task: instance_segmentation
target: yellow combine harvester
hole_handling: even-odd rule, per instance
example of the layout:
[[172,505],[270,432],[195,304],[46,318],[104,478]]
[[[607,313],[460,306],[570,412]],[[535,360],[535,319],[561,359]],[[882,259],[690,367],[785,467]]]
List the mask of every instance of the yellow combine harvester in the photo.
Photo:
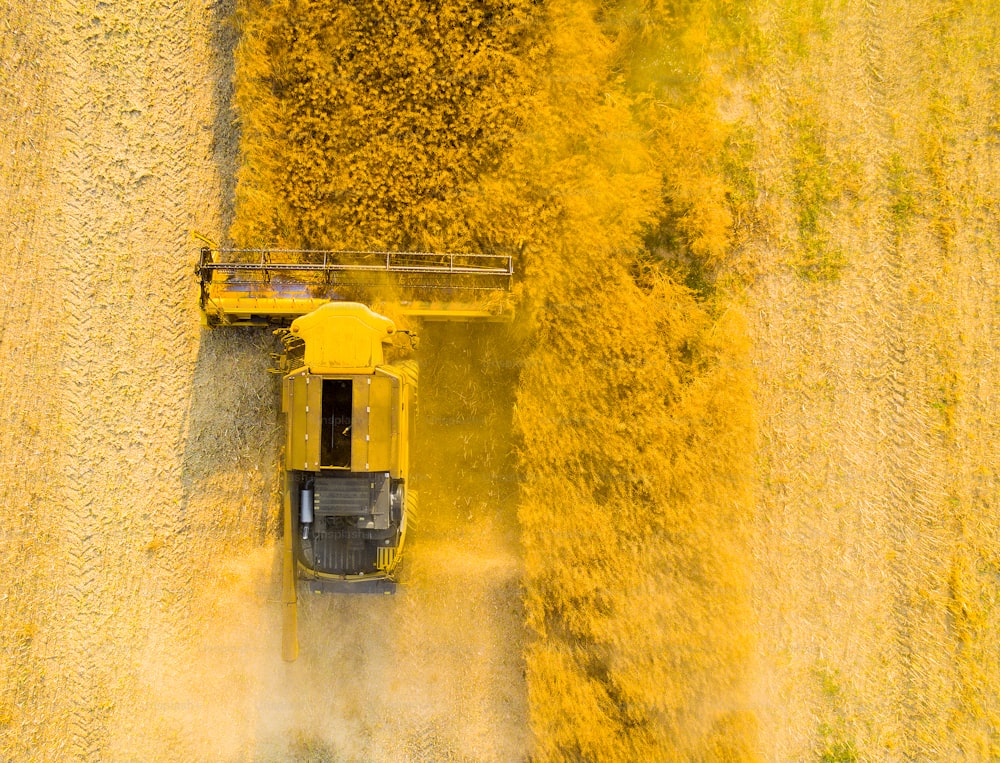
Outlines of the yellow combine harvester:
[[[243,250],[204,247],[198,265],[203,323],[207,326],[275,326],[283,350],[273,356],[282,380],[282,407],[286,424],[283,487],[284,659],[293,660],[297,657],[296,611],[298,580],[316,592],[394,592],[394,575],[416,501],[410,478],[410,445],[416,401],[417,365],[408,355],[416,337],[361,302],[376,296],[405,319],[509,321],[512,258],[504,256],[415,253]],[[400,358],[386,363],[385,346]]]

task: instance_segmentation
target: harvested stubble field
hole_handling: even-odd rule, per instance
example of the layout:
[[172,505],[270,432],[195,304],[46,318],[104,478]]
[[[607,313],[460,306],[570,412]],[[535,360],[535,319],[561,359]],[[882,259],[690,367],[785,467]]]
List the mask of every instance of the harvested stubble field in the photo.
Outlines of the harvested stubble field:
[[[0,618],[0,758],[14,760],[522,760],[991,760],[1000,758],[1000,535],[998,438],[1000,65],[994,0],[895,5],[866,2],[529,3],[145,2],[6,2],[0,34],[0,147],[3,399]],[[199,332],[189,228],[242,244],[516,252],[520,309],[513,327],[425,327],[417,450],[421,512],[396,598],[309,597],[302,604],[300,661],[279,662],[277,542],[279,426],[266,331]]]

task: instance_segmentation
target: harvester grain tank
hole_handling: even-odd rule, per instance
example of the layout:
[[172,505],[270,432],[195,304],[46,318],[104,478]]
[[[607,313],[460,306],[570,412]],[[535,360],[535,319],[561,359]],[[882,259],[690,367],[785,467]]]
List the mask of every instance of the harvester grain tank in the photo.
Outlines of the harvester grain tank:
[[[222,249],[211,246],[202,249],[199,265],[202,319],[205,326],[272,326],[283,347],[273,358],[282,377],[281,394],[285,425],[283,468],[283,565],[284,615],[283,656],[290,661],[297,657],[296,608],[299,583],[316,592],[393,592],[408,525],[417,509],[409,460],[416,402],[417,366],[412,354],[415,335],[367,306],[363,299],[378,299],[411,324],[436,320],[510,320],[511,259],[505,256],[416,253]],[[394,359],[387,363],[385,348],[391,346]]]

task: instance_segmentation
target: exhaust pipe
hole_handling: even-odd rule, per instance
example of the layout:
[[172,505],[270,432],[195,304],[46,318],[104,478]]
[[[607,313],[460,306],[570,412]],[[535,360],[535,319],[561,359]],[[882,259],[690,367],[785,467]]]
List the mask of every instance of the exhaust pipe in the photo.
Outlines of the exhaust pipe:
[[303,483],[300,489],[300,516],[301,536],[302,540],[309,540],[311,526],[314,520],[314,483],[311,481]]

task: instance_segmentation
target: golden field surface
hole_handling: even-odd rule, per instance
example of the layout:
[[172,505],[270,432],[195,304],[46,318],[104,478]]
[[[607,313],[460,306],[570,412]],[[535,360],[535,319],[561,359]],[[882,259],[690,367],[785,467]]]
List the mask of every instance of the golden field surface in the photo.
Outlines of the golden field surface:
[[[427,3],[264,0],[70,3],[5,0],[0,40],[0,260],[3,266],[0,564],[0,760],[443,761],[939,761],[1000,759],[1000,367],[1000,277],[1000,51],[995,0],[909,4],[788,0],[599,3],[573,0]],[[512,326],[422,325],[416,461],[420,506],[395,597],[307,597],[300,601],[300,660],[281,663],[277,386],[265,372],[273,342],[267,330],[199,330],[192,230],[242,245],[514,253],[518,310]]]

